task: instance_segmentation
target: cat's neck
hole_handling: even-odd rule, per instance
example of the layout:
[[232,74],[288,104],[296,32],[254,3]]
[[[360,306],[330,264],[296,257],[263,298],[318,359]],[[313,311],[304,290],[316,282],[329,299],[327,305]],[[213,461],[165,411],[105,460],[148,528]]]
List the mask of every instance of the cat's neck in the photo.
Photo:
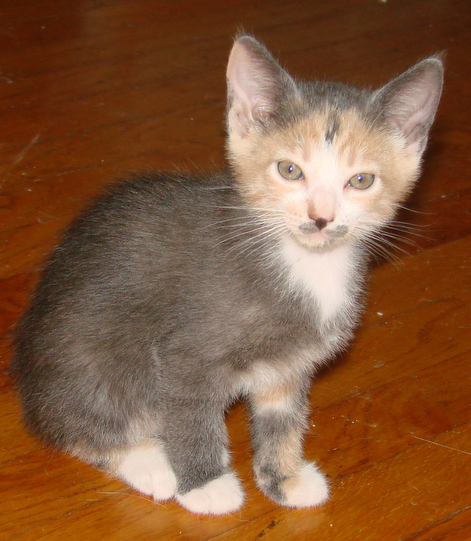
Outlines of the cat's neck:
[[318,308],[321,321],[326,323],[338,317],[354,310],[357,302],[355,293],[361,280],[362,258],[358,251],[358,247],[346,243],[326,251],[310,251],[303,247],[291,236],[285,235],[282,244],[282,256],[289,269],[291,285],[296,289],[302,288],[307,296],[311,295],[316,302]]

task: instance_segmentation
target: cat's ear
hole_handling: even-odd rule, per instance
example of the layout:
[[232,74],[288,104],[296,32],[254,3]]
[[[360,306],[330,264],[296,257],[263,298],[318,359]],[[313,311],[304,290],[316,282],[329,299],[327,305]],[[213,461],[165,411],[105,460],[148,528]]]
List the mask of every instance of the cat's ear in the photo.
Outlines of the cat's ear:
[[409,151],[421,155],[426,145],[428,132],[435,116],[441,93],[443,82],[443,64],[441,58],[437,56],[428,58],[420,62],[376,92],[372,98],[382,112],[382,118],[401,134]]
[[229,59],[227,70],[228,98],[228,111],[227,120],[229,133],[237,132],[239,136],[244,136],[253,124],[258,121],[269,118],[281,100],[290,93],[295,92],[296,88],[294,81],[280,66],[264,46],[252,37],[244,34],[235,41]]

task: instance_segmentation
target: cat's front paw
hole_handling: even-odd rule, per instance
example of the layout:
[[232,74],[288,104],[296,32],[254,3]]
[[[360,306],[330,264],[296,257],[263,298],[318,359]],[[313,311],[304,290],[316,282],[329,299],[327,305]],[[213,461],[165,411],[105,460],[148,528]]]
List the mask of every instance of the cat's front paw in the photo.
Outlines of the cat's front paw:
[[280,484],[280,490],[283,495],[283,505],[289,507],[295,507],[297,508],[318,506],[324,503],[329,498],[329,488],[328,483],[325,477],[314,464],[308,462],[304,463],[298,475],[292,478],[287,479]]
[[242,506],[244,499],[243,492],[239,481],[234,473],[227,473],[211,481],[201,487],[194,489],[183,495],[176,494],[176,500],[184,507],[195,514],[216,515],[221,515],[237,511]]
[[329,487],[326,479],[322,473],[318,470],[314,463],[304,462],[296,475],[285,476],[282,472],[276,472],[271,468],[256,468],[256,480],[258,487],[271,499],[282,506],[299,508],[319,506],[327,500],[329,495]]

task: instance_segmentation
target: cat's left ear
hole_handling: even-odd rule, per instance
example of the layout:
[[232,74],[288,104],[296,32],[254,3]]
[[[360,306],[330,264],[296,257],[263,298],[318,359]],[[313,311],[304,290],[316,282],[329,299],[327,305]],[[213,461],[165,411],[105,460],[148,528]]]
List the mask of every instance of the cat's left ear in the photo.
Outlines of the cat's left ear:
[[243,137],[257,121],[264,120],[270,117],[284,97],[296,91],[296,85],[292,79],[260,42],[248,35],[242,35],[234,43],[229,59],[227,69],[228,103],[227,121],[229,134],[236,134]]
[[401,134],[404,139],[408,151],[420,155],[425,148],[430,127],[434,119],[442,90],[444,69],[442,59],[437,56],[428,58],[420,62],[376,92],[373,96],[373,101],[383,113],[382,118]]

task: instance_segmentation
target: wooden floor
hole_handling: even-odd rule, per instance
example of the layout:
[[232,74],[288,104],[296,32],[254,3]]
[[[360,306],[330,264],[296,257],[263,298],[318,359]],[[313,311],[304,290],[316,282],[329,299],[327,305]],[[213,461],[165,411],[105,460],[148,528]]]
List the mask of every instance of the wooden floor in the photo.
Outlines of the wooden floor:
[[[471,540],[471,5],[468,0],[243,0],[223,1],[159,0],[2,0],[0,7],[0,337],[0,540],[282,540],[384,541]],[[342,80],[365,86],[378,86],[428,54],[445,50],[447,70],[445,88],[420,184],[402,218],[418,227],[400,245],[395,262],[375,266],[368,307],[357,337],[345,355],[313,384],[311,427],[306,443],[307,457],[317,460],[332,482],[332,499],[318,510],[288,510],[274,505],[257,491],[252,480],[245,409],[238,404],[228,417],[235,466],[247,491],[247,502],[241,513],[219,518],[194,517],[172,502],[159,506],[77,460],[47,451],[23,430],[13,385],[6,376],[9,363],[8,335],[35,281],[36,270],[64,225],[79,211],[85,200],[113,178],[133,169],[160,168],[200,169],[224,160],[225,64],[233,35],[242,27],[264,41],[294,75]]]

